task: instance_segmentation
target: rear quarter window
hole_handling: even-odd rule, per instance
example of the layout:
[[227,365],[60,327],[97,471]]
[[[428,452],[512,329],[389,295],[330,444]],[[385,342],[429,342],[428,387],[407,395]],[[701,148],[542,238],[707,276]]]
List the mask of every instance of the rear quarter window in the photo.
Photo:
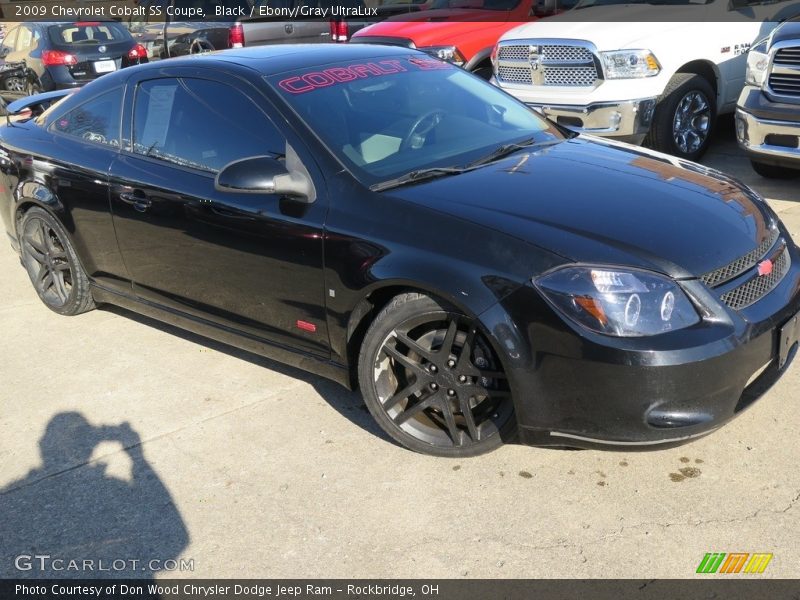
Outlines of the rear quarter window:
[[53,120],[49,130],[69,136],[79,138],[87,142],[114,148],[119,148],[121,107],[123,96],[123,88],[117,88],[92,98]]

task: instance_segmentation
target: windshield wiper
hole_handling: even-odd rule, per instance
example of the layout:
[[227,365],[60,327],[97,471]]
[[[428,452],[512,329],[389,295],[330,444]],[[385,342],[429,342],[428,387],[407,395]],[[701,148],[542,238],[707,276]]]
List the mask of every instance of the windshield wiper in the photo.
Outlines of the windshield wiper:
[[431,167],[433,168],[420,169],[414,170],[395,178],[375,184],[369,187],[373,191],[380,191],[412,183],[435,178],[463,173],[466,169],[462,167]]
[[520,150],[535,147],[543,147],[556,144],[564,140],[558,140],[538,141],[534,138],[530,138],[520,142],[505,144],[498,147],[489,154],[469,163],[465,168],[473,168],[493,162]]

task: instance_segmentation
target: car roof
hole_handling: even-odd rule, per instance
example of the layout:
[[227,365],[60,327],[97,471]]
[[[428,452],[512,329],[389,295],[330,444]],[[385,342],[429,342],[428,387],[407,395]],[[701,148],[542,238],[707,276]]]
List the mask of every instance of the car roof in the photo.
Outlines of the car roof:
[[377,60],[407,54],[416,54],[416,51],[398,47],[363,44],[343,44],[321,43],[319,44],[294,44],[263,46],[228,50],[169,59],[167,63],[158,61],[135,67],[137,69],[161,69],[166,67],[193,66],[218,66],[222,63],[247,67],[267,76],[294,70],[358,60]]

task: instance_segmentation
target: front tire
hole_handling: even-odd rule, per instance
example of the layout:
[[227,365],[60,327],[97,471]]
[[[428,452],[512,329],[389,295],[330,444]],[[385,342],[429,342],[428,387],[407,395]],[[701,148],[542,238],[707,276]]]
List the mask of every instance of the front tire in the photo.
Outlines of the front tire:
[[430,455],[450,457],[474,456],[493,450],[515,434],[516,426],[513,403],[507,377],[495,352],[475,321],[457,310],[422,294],[410,293],[397,296],[377,316],[366,334],[359,358],[359,382],[366,405],[380,427],[394,440],[409,449]]
[[49,308],[60,315],[76,315],[93,309],[95,305],[91,293],[88,280],[75,251],[61,223],[49,213],[36,206],[25,213],[18,228],[22,262],[40,299]]
[[710,83],[702,76],[690,73],[677,73],[671,79],[657,103],[650,131],[645,141],[645,145],[666,153],[690,160],[698,160],[708,148],[716,120],[716,108],[715,93]]

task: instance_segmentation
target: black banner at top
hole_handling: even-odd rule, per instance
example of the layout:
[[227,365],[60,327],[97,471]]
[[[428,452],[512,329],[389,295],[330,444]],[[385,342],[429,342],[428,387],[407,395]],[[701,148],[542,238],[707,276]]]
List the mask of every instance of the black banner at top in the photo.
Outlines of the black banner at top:
[[[584,23],[725,23],[744,28],[753,23],[778,22],[800,17],[800,0],[417,0],[18,0],[0,4],[3,21],[12,22],[37,20],[58,21],[116,20],[137,25],[167,22],[260,22],[291,23],[339,21],[350,21],[358,26],[387,20],[441,24],[457,22],[485,23],[508,27],[534,21],[568,21]],[[675,44],[684,43],[686,38],[676,37]]]

